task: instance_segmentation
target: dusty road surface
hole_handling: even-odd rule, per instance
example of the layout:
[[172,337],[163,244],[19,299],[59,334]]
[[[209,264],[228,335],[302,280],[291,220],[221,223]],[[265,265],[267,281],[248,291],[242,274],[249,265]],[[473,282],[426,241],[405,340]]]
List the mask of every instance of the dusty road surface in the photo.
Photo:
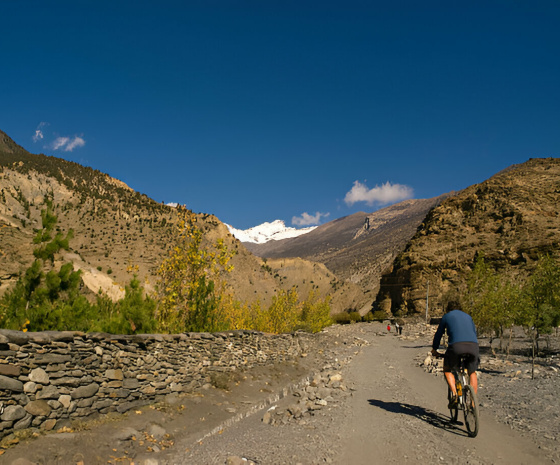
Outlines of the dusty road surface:
[[[342,448],[336,463],[369,464],[403,463],[482,464],[537,464],[552,463],[541,450],[530,439],[522,437],[481,409],[480,432],[476,438],[468,437],[463,424],[450,424],[446,407],[446,387],[441,376],[437,378],[414,366],[413,356],[420,347],[413,343],[401,343],[396,338],[386,337],[364,349],[349,367],[347,377],[355,383],[356,390],[345,409]],[[462,422],[462,411],[458,419]]]
[[[316,349],[319,356],[306,358],[301,363],[248,373],[229,390],[216,389],[175,401],[173,405],[138,410],[118,421],[104,422],[85,430],[48,434],[29,441],[22,441],[0,456],[0,463],[11,465],[48,464],[133,464],[137,465],[224,464],[355,464],[543,464],[560,463],[558,414],[560,407],[556,394],[559,378],[543,378],[539,386],[532,381],[509,377],[509,369],[481,370],[481,423],[478,437],[469,439],[463,424],[450,424],[448,416],[445,385],[442,376],[429,373],[418,364],[428,353],[433,328],[410,329],[399,338],[377,323],[330,327]],[[530,402],[543,392],[552,399],[544,403]],[[518,387],[523,403],[515,401]],[[510,364],[514,373],[520,373],[519,367]],[[506,397],[500,395],[505,388],[509,390]],[[546,438],[539,428],[546,428]]]

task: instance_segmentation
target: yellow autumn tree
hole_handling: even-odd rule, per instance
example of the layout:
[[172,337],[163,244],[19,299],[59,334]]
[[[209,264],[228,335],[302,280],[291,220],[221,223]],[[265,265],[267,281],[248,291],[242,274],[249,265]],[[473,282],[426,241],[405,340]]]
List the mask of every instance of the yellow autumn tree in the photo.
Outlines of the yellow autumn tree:
[[264,327],[259,329],[263,331],[274,333],[285,333],[294,331],[297,328],[299,317],[301,313],[301,305],[298,294],[295,287],[288,291],[281,290],[273,299],[272,303],[265,315]]
[[317,291],[311,291],[308,296],[307,300],[303,302],[300,316],[301,322],[301,329],[311,332],[318,332],[327,326],[331,325],[333,321],[330,315],[330,298],[328,297],[321,299]]
[[227,329],[228,323],[222,314],[222,302],[227,294],[224,276],[234,268],[230,263],[233,253],[229,251],[222,238],[208,245],[203,244],[203,234],[197,223],[197,216],[189,210],[180,210],[173,245],[158,270],[159,280],[157,286],[158,301],[157,318],[162,331],[172,333],[192,331],[217,331]]

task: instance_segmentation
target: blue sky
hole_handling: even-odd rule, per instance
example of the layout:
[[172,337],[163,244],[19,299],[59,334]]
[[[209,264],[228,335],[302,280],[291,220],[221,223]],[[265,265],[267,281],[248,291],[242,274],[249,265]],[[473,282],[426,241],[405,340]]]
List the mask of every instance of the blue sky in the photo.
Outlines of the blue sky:
[[372,211],[400,199],[432,197],[482,181],[506,167],[536,157],[560,157],[560,1],[546,1],[342,1],[171,1],[3,0],[0,45],[0,128],[30,152],[59,156],[105,172],[158,201],[181,203],[198,212],[210,213],[241,230],[278,218],[298,227],[327,221],[359,211]]

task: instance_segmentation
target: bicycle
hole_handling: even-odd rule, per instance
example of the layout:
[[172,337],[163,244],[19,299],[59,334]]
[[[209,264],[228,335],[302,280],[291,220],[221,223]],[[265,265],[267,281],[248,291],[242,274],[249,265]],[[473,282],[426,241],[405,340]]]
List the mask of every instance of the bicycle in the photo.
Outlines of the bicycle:
[[[451,420],[452,422],[456,422],[458,418],[459,410],[463,411],[466,429],[469,436],[473,438],[477,436],[479,428],[479,417],[477,396],[473,388],[469,383],[469,375],[466,366],[469,356],[466,354],[460,356],[459,366],[458,369],[453,369],[452,372],[455,378],[457,397],[457,402],[454,407],[449,407]],[[448,405],[451,405],[453,394],[450,387],[448,385]],[[443,357],[442,353],[438,353],[438,357]]]

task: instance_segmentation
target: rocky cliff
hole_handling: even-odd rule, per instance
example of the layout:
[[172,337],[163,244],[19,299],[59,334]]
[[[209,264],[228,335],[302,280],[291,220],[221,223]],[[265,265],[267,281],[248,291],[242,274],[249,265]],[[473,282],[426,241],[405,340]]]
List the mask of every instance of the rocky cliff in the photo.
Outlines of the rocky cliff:
[[472,186],[445,200],[430,212],[404,251],[397,256],[390,271],[382,277],[380,291],[373,307],[394,314],[424,313],[428,302],[430,314],[439,314],[446,295],[460,293],[466,277],[472,268],[477,255],[482,252],[486,260],[497,269],[511,268],[514,273],[529,273],[542,253],[557,256],[560,251],[560,159],[543,159],[531,159],[525,163],[508,168],[484,182]]

